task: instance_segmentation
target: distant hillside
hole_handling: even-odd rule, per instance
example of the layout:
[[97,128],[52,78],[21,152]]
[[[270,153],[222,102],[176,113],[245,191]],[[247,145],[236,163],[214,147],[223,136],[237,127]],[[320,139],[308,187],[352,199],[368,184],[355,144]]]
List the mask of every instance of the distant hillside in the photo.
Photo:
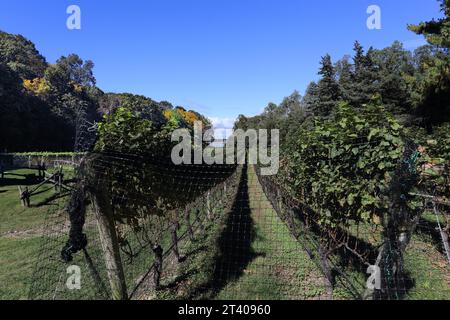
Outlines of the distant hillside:
[[[175,109],[168,101],[157,102],[147,97],[129,94],[104,93],[96,84],[96,80],[93,72],[94,64],[91,60],[84,60],[75,54],[63,56],[54,64],[49,64],[36,48],[34,43],[20,35],[14,35],[0,31],[0,152],[41,151],[82,151],[92,145],[96,133],[89,129],[95,121],[99,121],[104,114],[110,114],[121,105],[132,108],[143,116],[155,121],[168,121],[170,116],[181,118],[190,116],[182,106]],[[206,118],[194,111],[190,111],[198,119],[208,122]],[[177,110],[169,114],[164,111]]]

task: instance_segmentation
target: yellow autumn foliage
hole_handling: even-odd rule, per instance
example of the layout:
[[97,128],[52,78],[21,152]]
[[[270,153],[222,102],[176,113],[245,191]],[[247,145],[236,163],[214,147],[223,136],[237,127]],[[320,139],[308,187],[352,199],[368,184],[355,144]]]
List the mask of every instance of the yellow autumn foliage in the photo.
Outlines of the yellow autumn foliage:
[[23,82],[23,85],[25,89],[33,93],[34,95],[41,96],[48,94],[50,92],[51,88],[50,84],[43,78],[36,78],[32,80],[25,79]]
[[164,113],[165,118],[169,120],[176,115],[174,114],[176,113],[182,117],[189,125],[193,126],[195,122],[200,120],[195,113],[194,113],[190,111],[185,111],[181,109],[172,109],[168,110],[165,110]]
[[171,119],[173,114],[173,110],[167,109],[169,110],[165,110],[163,113],[164,117],[168,120],[170,120]]
[[184,118],[189,124],[194,125],[195,122],[200,120],[199,119],[197,116],[197,115],[190,111],[181,111],[182,114]]

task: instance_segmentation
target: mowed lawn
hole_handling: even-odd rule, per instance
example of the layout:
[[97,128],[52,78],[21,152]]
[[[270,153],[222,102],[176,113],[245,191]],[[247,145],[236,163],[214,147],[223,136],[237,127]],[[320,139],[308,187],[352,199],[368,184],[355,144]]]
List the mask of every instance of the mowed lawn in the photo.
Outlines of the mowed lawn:
[[[31,279],[37,258],[46,219],[48,219],[50,212],[57,212],[62,205],[63,198],[57,198],[53,187],[50,183],[38,189],[39,193],[31,198],[31,208],[22,207],[19,197],[18,185],[28,186],[30,190],[34,187],[25,177],[12,175],[6,175],[4,180],[0,180],[0,291],[0,300],[11,299],[27,299]],[[25,174],[38,174],[35,170],[22,169],[7,171],[18,175]],[[65,176],[70,176],[71,172],[67,171]]]

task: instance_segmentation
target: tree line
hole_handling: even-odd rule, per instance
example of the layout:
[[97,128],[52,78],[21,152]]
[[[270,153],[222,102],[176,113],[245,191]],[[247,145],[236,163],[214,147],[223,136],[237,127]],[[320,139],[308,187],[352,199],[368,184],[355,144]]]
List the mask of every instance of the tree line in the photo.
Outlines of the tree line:
[[47,62],[31,41],[20,35],[13,35],[0,30],[0,152],[63,151],[84,151],[92,147],[96,137],[94,123],[102,120],[103,116],[112,115],[120,106],[129,109],[143,117],[158,123],[171,122],[175,125],[189,126],[193,118],[209,123],[205,117],[194,111],[188,111],[182,107],[175,107],[167,101],[158,102],[144,96],[125,93],[105,93],[97,86],[93,70],[95,64],[89,60],[84,60],[76,54],[61,57],[53,64]]
[[413,141],[418,147],[418,152],[410,162],[420,176],[419,188],[437,196],[450,197],[450,100],[450,59],[448,54],[450,47],[450,0],[441,0],[443,18],[408,26],[411,31],[424,36],[428,43],[411,52],[406,50],[398,40],[385,49],[364,48],[359,42],[355,42],[353,55],[345,57],[333,63],[330,54],[322,57],[319,71],[320,79],[310,84],[303,97],[296,91],[279,104],[269,103],[262,114],[255,117],[239,116],[234,129],[264,128],[280,130],[280,170],[275,179],[322,215],[325,222],[347,221],[349,217],[371,221],[387,201],[383,197],[387,192],[388,178],[400,160],[402,150]]
[[440,0],[444,18],[421,23],[417,25],[409,25],[408,29],[425,37],[428,43],[412,51],[405,49],[402,43],[397,41],[385,49],[365,48],[356,40],[352,55],[347,55],[334,62],[329,54],[324,55],[320,60],[319,80],[310,83],[303,97],[296,91],[286,98],[279,104],[269,103],[261,115],[251,118],[240,115],[235,126],[241,128],[255,127],[276,128],[281,130],[282,137],[286,137],[289,132],[293,132],[298,128],[298,124],[313,116],[325,118],[330,118],[340,103],[346,102],[356,110],[378,98],[387,111],[392,114],[404,125],[408,127],[416,126],[425,128],[429,134],[442,124],[450,121],[450,60],[449,56],[450,40],[449,34],[450,30],[450,0]]

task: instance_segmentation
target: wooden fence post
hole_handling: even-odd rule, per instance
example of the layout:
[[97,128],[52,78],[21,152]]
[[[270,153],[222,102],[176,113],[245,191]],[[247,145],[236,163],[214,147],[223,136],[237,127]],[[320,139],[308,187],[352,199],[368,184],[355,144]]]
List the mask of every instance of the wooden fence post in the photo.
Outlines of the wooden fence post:
[[160,284],[160,280],[162,271],[163,261],[163,250],[161,246],[159,245],[155,245],[152,249],[155,255],[155,267],[154,278],[155,288],[159,290]]
[[128,297],[125,278],[120,255],[120,249],[116,232],[115,225],[112,214],[112,208],[104,194],[98,193],[91,193],[92,205],[97,221],[100,238],[108,276],[111,289],[112,299],[117,300],[127,300]]
[[42,160],[38,166],[38,174],[40,179],[45,179],[45,170],[46,170],[45,166],[45,162]]
[[22,206],[25,206],[25,202],[23,196],[23,192],[21,186],[18,186],[19,196],[19,198],[21,202]]
[[18,186],[19,194],[19,196],[22,206],[26,207],[30,207],[30,193],[28,187],[25,187],[25,190],[22,190],[21,186]]
[[25,201],[25,203],[26,207],[30,207],[30,193],[28,187],[25,187],[24,195]]

